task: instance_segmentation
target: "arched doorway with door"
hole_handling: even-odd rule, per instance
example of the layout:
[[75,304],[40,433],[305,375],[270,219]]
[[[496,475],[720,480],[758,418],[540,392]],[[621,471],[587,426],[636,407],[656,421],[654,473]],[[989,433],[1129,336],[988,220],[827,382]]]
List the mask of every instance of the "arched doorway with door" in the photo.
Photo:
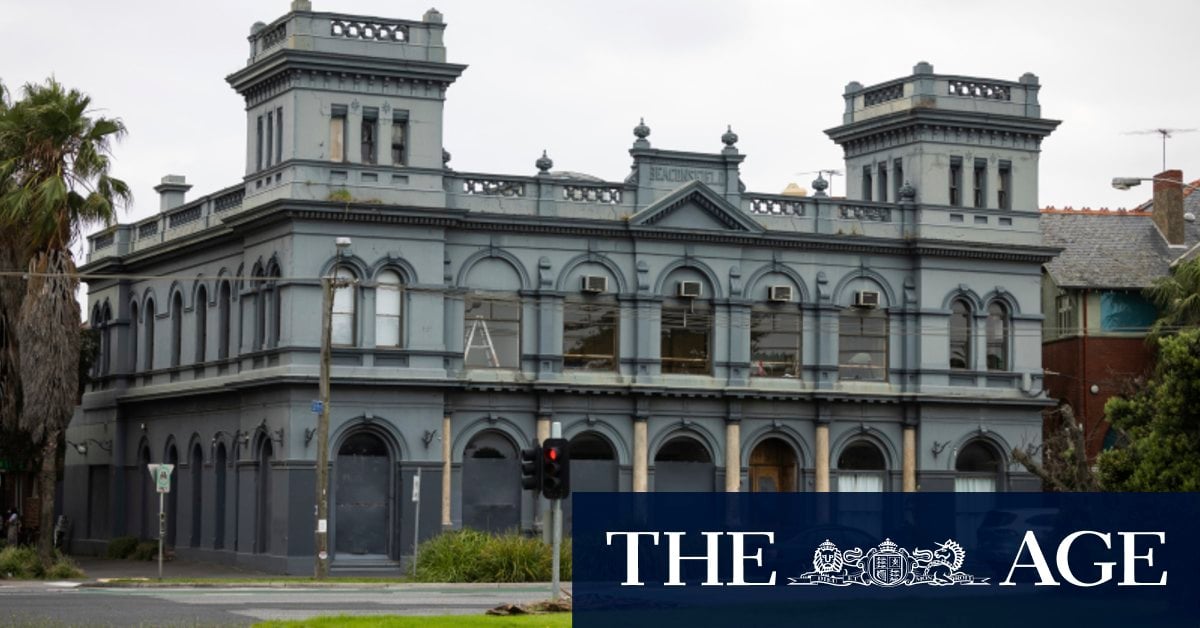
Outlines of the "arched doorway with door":
[[[615,449],[609,440],[598,433],[589,431],[577,435],[570,440],[569,449],[571,492],[618,492],[618,479],[619,467]],[[569,535],[573,510],[572,499],[563,500],[564,535]]]
[[501,532],[519,529],[521,524],[521,504],[520,463],[515,444],[507,435],[495,430],[487,430],[472,437],[464,449],[462,461],[462,514],[464,527],[493,532]]
[[657,451],[654,461],[654,492],[711,492],[715,490],[715,467],[711,453],[699,440],[686,436],[675,436],[662,445]]
[[385,439],[374,431],[359,430],[347,435],[338,446],[334,466],[334,490],[333,553],[337,560],[386,559],[391,556],[394,533],[394,461],[396,457]]
[[228,461],[227,450],[224,442],[220,442],[217,446],[214,462],[214,506],[213,510],[214,522],[214,549],[224,549],[225,545],[226,510],[226,499],[227,465]]
[[983,440],[977,439],[968,443],[960,449],[955,462],[955,492],[983,492],[988,493],[1003,490],[1003,460],[997,448]]
[[749,488],[751,492],[795,492],[803,490],[798,454],[792,445],[783,439],[776,436],[770,436],[760,441],[752,450],[749,459]]
[[271,526],[273,515],[273,491],[272,464],[274,457],[273,445],[271,439],[264,434],[261,438],[257,451],[256,495],[255,543],[254,547],[256,553],[264,554],[269,552],[271,544]]
[[203,490],[202,472],[203,468],[203,455],[201,446],[198,442],[193,445],[189,463],[190,467],[191,491],[190,517],[191,523],[189,546],[193,548],[200,547],[202,534]]
[[170,478],[170,490],[166,497],[166,505],[167,524],[165,546],[175,547],[177,539],[178,517],[179,456],[176,444],[172,441],[168,446],[164,462],[174,466]]

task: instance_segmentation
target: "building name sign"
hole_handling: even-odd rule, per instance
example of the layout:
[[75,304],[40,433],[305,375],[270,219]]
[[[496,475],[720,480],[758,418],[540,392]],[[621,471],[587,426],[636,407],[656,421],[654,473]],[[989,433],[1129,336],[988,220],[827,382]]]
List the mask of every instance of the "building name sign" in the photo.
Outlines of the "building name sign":
[[650,166],[650,181],[655,182],[679,183],[697,180],[709,185],[723,185],[725,181],[725,173],[717,170],[691,168],[679,166]]

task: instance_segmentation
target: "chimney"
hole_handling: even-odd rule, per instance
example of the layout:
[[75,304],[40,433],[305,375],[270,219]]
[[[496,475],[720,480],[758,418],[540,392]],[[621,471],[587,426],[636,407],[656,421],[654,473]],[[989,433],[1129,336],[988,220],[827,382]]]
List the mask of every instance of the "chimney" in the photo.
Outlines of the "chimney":
[[1167,170],[1154,176],[1153,184],[1153,219],[1160,232],[1170,245],[1182,246],[1185,242],[1184,229],[1183,193],[1182,184],[1183,176],[1181,170]]
[[153,189],[160,194],[160,211],[167,211],[182,206],[185,201],[185,193],[193,187],[186,183],[186,176],[178,175],[167,175],[162,178],[160,184]]

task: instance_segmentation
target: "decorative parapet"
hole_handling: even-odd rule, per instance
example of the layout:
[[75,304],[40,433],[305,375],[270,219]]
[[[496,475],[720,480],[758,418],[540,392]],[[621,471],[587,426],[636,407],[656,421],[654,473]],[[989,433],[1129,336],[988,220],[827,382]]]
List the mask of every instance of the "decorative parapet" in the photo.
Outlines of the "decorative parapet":
[[115,242],[115,231],[111,230],[99,233],[91,239],[91,252],[96,252],[111,247]]
[[230,209],[241,206],[245,195],[245,188],[239,185],[232,190],[214,197],[213,204],[213,210],[216,214]]
[[581,185],[569,184],[563,186],[561,198],[566,201],[607,204],[621,204],[623,196],[623,187],[616,185]]
[[873,222],[892,222],[892,209],[887,207],[852,204],[841,204],[839,207],[839,218],[846,219]]
[[805,201],[792,196],[752,194],[747,196],[749,200],[749,213],[757,215],[796,216],[806,216]]
[[123,255],[132,251],[139,251],[157,244],[184,237],[220,223],[209,218],[217,213],[230,211],[241,206],[245,193],[245,185],[238,184],[166,212],[130,225],[117,225],[89,236],[88,262],[111,256]]
[[329,20],[331,36],[368,41],[403,43],[408,41],[408,25],[398,21],[388,21],[376,19],[362,19],[347,17],[331,16]]
[[462,192],[467,195],[501,196],[508,197],[524,197],[526,193],[526,185],[524,181],[494,177],[492,178],[467,178],[462,181]]
[[925,111],[954,111],[974,115],[998,115],[1029,118],[1042,118],[1038,96],[1040,84],[1037,76],[1027,72],[1015,81],[961,76],[934,74],[932,65],[922,62],[915,65],[911,76],[868,86],[855,82],[848,83],[844,92],[845,104],[844,125],[908,110]]
[[873,106],[885,102],[893,100],[898,100],[904,96],[904,81],[896,81],[898,82],[887,83],[863,92],[863,97],[865,106]]
[[173,229],[200,220],[202,216],[202,205],[194,205],[172,213],[167,215],[167,229]]
[[149,238],[155,236],[159,233],[159,218],[156,217],[149,222],[145,222],[138,225],[137,233],[137,237],[139,240]]
[[1007,84],[970,79],[947,79],[948,95],[993,100],[1012,101],[1012,86]]

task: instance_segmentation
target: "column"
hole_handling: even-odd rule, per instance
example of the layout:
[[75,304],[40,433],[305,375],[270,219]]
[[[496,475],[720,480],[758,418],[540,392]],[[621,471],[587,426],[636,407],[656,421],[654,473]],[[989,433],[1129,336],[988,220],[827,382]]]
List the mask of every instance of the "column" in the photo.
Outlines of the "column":
[[915,426],[911,425],[905,425],[903,429],[902,474],[902,490],[905,492],[916,492],[916,451]]
[[453,527],[451,515],[452,468],[451,451],[451,413],[446,413],[443,418],[442,427],[442,469],[441,522],[443,530],[448,530]]
[[816,492],[830,492],[829,431],[829,423],[821,422],[816,425],[815,436],[815,488]]
[[740,421],[727,421],[726,427],[725,452],[726,467],[725,472],[725,491],[735,493],[740,491],[740,472],[741,468],[740,451]]
[[633,443],[633,492],[648,492],[648,419],[644,417],[635,417],[633,426],[634,430]]

